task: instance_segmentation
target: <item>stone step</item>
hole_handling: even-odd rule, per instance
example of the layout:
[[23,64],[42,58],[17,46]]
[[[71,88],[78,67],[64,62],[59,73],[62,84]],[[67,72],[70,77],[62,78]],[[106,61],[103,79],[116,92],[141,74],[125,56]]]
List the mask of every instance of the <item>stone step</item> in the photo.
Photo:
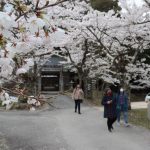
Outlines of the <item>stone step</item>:
[[44,96],[49,95],[53,95],[51,96],[56,95],[57,95],[61,92],[57,91],[41,91],[41,95],[42,94],[46,95]]

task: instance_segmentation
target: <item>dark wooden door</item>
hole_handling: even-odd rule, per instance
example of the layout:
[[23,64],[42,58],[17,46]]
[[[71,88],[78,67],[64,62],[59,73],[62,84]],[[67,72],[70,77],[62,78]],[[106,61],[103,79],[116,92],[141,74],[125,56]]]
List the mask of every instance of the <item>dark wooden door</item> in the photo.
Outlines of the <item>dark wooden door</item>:
[[46,76],[42,76],[42,81],[41,79],[42,83],[41,81],[42,85],[41,83],[42,89],[42,91],[59,91],[59,75],[44,75]]

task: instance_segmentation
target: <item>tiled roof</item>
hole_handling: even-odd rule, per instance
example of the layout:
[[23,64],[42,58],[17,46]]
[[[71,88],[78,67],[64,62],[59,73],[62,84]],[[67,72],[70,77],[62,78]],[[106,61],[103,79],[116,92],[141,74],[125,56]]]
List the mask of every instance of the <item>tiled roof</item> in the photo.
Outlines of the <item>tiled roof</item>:
[[64,58],[56,55],[52,55],[48,60],[49,61],[45,61],[47,62],[43,65],[44,67],[49,66],[57,66],[58,65],[59,66],[63,64],[60,62],[64,62],[68,61]]

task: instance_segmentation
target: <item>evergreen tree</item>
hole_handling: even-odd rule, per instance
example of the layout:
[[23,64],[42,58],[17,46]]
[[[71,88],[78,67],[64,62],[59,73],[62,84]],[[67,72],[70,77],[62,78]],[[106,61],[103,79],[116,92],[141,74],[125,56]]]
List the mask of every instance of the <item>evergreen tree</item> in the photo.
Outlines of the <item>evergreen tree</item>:
[[91,0],[92,7],[100,11],[108,12],[109,10],[114,9],[115,13],[116,12],[121,9],[118,5],[118,0],[113,1],[115,0]]

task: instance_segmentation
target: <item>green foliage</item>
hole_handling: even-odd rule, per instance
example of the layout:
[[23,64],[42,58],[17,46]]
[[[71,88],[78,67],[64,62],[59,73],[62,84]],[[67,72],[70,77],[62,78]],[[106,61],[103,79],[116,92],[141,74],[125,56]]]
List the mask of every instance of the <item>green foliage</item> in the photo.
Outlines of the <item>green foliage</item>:
[[25,96],[20,96],[18,100],[19,100],[19,103],[27,103],[28,98]]
[[2,107],[2,101],[0,99],[0,107]]
[[112,9],[116,12],[119,10],[121,10],[121,9],[118,5],[118,0],[113,1],[115,0],[91,0],[91,3],[93,8],[98,10],[101,11],[107,12]]
[[139,54],[138,58],[140,59],[138,60],[145,58],[147,60],[143,63],[150,64],[150,49],[146,49],[145,51],[144,49],[144,52]]
[[148,120],[147,113],[147,109],[137,109],[129,111],[129,122],[137,126],[140,126],[150,129],[150,120]]
[[29,108],[27,103],[14,103],[12,107],[12,109],[21,110],[28,110]]
[[0,5],[0,11],[4,11],[3,10],[5,4],[4,0],[1,0]]

